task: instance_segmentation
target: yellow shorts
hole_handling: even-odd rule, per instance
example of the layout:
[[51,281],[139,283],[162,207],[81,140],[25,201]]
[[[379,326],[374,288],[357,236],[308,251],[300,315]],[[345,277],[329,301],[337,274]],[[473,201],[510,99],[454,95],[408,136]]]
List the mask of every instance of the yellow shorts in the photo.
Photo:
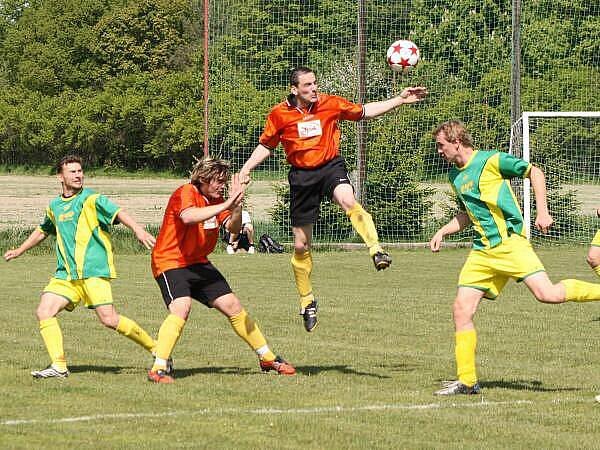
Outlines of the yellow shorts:
[[595,235],[592,241],[591,245],[594,246],[599,246],[600,248],[600,230],[598,230]]
[[546,270],[527,239],[514,233],[506,241],[494,248],[485,250],[472,250],[469,255],[461,271],[458,283],[459,287],[471,287],[484,292],[484,298],[495,299],[503,289],[509,278],[515,279],[518,283],[529,276]]
[[90,278],[79,280],[73,280],[69,281],[56,278],[52,278],[42,292],[53,293],[63,297],[71,303],[65,309],[69,311],[73,310],[82,302],[87,308],[94,309],[99,306],[113,304],[112,290],[110,280],[105,278]]

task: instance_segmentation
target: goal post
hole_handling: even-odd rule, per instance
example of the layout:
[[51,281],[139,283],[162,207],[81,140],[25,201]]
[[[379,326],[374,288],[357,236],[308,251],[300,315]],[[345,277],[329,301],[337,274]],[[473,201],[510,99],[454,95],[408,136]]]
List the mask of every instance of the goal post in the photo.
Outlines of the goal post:
[[521,197],[527,236],[542,241],[589,243],[593,232],[599,227],[592,213],[600,206],[600,120],[600,111],[571,111],[567,112],[536,111],[523,113],[521,119],[513,124],[510,153],[543,168],[547,181],[549,207],[556,225],[548,236],[540,235],[533,227],[533,202],[529,179],[523,180]]

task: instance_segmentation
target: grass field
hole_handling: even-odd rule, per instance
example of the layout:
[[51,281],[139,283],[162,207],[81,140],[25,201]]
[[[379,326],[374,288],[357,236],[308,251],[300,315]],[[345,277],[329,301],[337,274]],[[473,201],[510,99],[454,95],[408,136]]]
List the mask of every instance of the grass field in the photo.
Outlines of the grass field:
[[[454,377],[453,334],[450,311],[458,271],[468,251],[448,248],[436,256],[422,249],[408,251],[393,250],[394,264],[390,270],[376,274],[364,252],[316,253],[313,277],[321,307],[316,332],[309,334],[302,328],[289,266],[289,255],[215,256],[212,261],[222,270],[252,315],[258,320],[273,349],[297,366],[297,376],[289,377],[260,373],[254,354],[234,334],[224,317],[197,304],[175,352],[176,384],[159,386],[144,381],[150,357],[128,340],[101,326],[92,312],[82,309],[59,315],[72,376],[64,380],[33,380],[28,372],[48,364],[34,315],[39,293],[54,268],[53,256],[25,256],[2,266],[4,327],[0,330],[0,399],[0,448],[157,448],[257,449],[534,448],[598,448],[600,405],[593,401],[600,388],[600,304],[547,306],[536,303],[525,287],[510,283],[498,301],[483,304],[476,319],[479,332],[478,363],[483,392],[481,396],[441,398],[432,396],[440,381]],[[120,278],[113,283],[117,308],[155,334],[166,313],[148,269],[149,259],[146,255],[117,255]],[[584,262],[585,247],[540,249],[539,253],[553,279],[571,276],[597,281]]]

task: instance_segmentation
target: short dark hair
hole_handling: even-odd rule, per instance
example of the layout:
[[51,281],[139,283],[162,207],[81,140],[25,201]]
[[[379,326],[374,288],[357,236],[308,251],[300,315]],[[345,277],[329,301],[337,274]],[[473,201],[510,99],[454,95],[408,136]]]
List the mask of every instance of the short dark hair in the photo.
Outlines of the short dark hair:
[[65,156],[56,164],[55,169],[56,174],[60,174],[61,173],[63,168],[66,164],[73,163],[78,163],[82,165],[82,158],[76,155],[68,155],[66,156]]
[[290,86],[296,86],[297,88],[299,81],[299,76],[302,75],[309,73],[313,73],[315,72],[311,69],[307,67],[303,66],[300,66],[295,68],[291,71],[289,80],[290,82]]

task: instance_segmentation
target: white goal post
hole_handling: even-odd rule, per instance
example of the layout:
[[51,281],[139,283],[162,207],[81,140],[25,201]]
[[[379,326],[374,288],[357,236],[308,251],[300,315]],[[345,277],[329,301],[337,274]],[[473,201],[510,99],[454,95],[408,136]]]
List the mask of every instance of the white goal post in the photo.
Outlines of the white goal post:
[[[578,111],[564,112],[542,111],[537,111],[533,112],[523,112],[521,120],[514,124],[511,130],[511,136],[510,153],[527,161],[532,161],[535,165],[537,156],[533,154],[532,143],[532,126],[538,127],[540,122],[535,119],[569,118],[589,120],[600,117],[600,111]],[[532,204],[531,199],[530,179],[524,179],[522,196],[524,220],[526,227],[527,237],[531,239],[531,208]],[[590,151],[590,165],[599,168],[600,164],[600,141],[596,140],[595,149]],[[597,179],[593,184],[598,183],[599,186],[596,198],[597,200],[596,206],[600,206],[600,183]],[[596,128],[592,135],[592,141],[598,132]],[[600,177],[596,171],[595,176]],[[560,127],[560,122],[556,127]],[[553,186],[548,186],[550,190]],[[552,210],[551,214],[556,214]]]

